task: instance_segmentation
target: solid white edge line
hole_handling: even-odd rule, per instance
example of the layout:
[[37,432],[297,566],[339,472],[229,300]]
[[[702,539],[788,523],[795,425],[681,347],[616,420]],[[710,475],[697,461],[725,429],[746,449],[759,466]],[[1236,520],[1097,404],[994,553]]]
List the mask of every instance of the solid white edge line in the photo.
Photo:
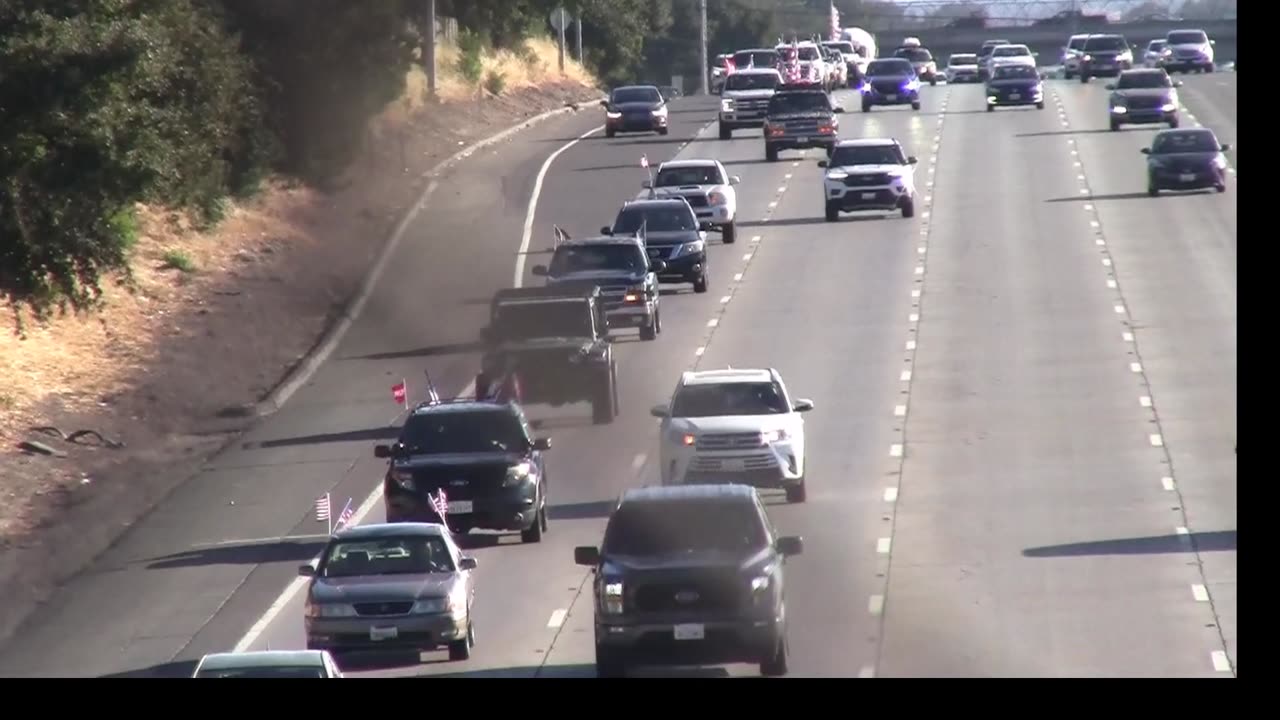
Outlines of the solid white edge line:
[[544,161],[537,175],[528,205],[522,233],[521,243],[517,254],[512,287],[521,288],[525,269],[526,257],[530,243],[538,201],[545,177],[551,165],[558,156],[587,137],[603,129],[603,126],[598,126],[586,132],[559,148]]

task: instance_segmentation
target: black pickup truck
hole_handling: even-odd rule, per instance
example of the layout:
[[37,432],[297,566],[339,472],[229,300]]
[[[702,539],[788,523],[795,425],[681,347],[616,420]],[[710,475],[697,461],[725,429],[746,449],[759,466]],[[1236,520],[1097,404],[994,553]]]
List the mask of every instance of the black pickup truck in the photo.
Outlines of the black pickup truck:
[[829,156],[838,140],[839,123],[836,116],[845,112],[842,107],[833,105],[829,95],[821,87],[810,85],[779,85],[770,101],[763,128],[767,161],[777,161],[779,149],[824,148]]

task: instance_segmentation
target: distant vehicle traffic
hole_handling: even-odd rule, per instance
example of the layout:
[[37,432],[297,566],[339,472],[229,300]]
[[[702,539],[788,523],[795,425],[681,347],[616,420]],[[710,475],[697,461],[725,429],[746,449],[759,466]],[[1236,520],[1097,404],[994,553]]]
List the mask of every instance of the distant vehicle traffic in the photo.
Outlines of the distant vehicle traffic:
[[873,61],[868,65],[866,79],[862,87],[861,102],[862,112],[869,112],[876,106],[910,105],[913,110],[919,110],[921,106],[920,93],[920,82],[910,61],[900,58],[886,58]]
[[771,99],[764,127],[765,158],[770,162],[777,161],[779,151],[786,149],[821,148],[829,152],[837,140],[839,127],[837,115],[844,112],[843,108],[832,104],[830,96],[820,88],[802,86],[780,86]]
[[1215,54],[1214,49],[1215,41],[1211,40],[1203,30],[1195,29],[1169,31],[1165,38],[1170,53],[1164,58],[1164,68],[1170,72],[1190,72],[1194,70],[1204,73],[1212,73],[1215,68]]
[[1133,67],[1133,57],[1131,48],[1124,36],[1116,34],[1095,34],[1089,36],[1082,51],[1079,75],[1080,83],[1087,83],[1091,77],[1118,75],[1122,72]]
[[979,75],[978,56],[973,53],[955,53],[950,56],[945,73],[947,83],[956,83],[979,82]]
[[936,86],[938,73],[935,59],[927,48],[921,47],[917,39],[916,45],[901,47],[894,52],[894,57],[902,58],[911,63],[915,73],[921,80],[926,81],[932,86]]
[[667,101],[657,86],[648,85],[636,85],[615,88],[605,102],[605,129],[607,137],[612,138],[619,132],[655,132],[664,136],[669,133]]
[[1090,35],[1089,33],[1070,35],[1067,45],[1064,47],[1060,62],[1063,66],[1064,78],[1070,80],[1079,74],[1086,42]]
[[776,69],[747,69],[735,71],[725,82],[718,119],[719,139],[724,140],[731,139],[733,132],[738,129],[763,127],[769,105],[769,101],[778,86],[783,82],[781,74]]
[[1192,190],[1212,188],[1221,193],[1226,192],[1226,175],[1227,163],[1224,153],[1230,149],[1230,145],[1221,143],[1211,129],[1205,128],[1166,129],[1156,134],[1150,147],[1145,147],[1140,151],[1147,156],[1148,194],[1154,197],[1164,190]]
[[1155,39],[1150,41],[1143,55],[1143,65],[1148,68],[1163,68],[1166,58],[1170,56],[1171,52],[1168,46],[1168,41],[1164,39]]

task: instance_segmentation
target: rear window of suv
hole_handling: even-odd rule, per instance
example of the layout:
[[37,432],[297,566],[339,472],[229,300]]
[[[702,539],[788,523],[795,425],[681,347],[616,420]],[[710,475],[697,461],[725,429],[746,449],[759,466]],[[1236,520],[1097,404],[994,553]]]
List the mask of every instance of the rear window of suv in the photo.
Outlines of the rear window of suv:
[[1180,45],[1183,44],[1202,44],[1207,43],[1208,39],[1205,33],[1201,31],[1174,31],[1167,34],[1167,39],[1170,44]]

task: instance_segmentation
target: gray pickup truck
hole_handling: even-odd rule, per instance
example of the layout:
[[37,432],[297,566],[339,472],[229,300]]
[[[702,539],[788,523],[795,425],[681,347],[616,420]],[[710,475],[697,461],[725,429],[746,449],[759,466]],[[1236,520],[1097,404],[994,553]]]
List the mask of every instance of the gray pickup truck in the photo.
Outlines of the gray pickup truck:
[[838,139],[838,114],[845,113],[842,107],[832,105],[830,97],[820,86],[808,85],[779,85],[771,98],[764,124],[764,134],[766,157],[769,162],[777,161],[779,150],[787,149],[822,148],[830,155]]

